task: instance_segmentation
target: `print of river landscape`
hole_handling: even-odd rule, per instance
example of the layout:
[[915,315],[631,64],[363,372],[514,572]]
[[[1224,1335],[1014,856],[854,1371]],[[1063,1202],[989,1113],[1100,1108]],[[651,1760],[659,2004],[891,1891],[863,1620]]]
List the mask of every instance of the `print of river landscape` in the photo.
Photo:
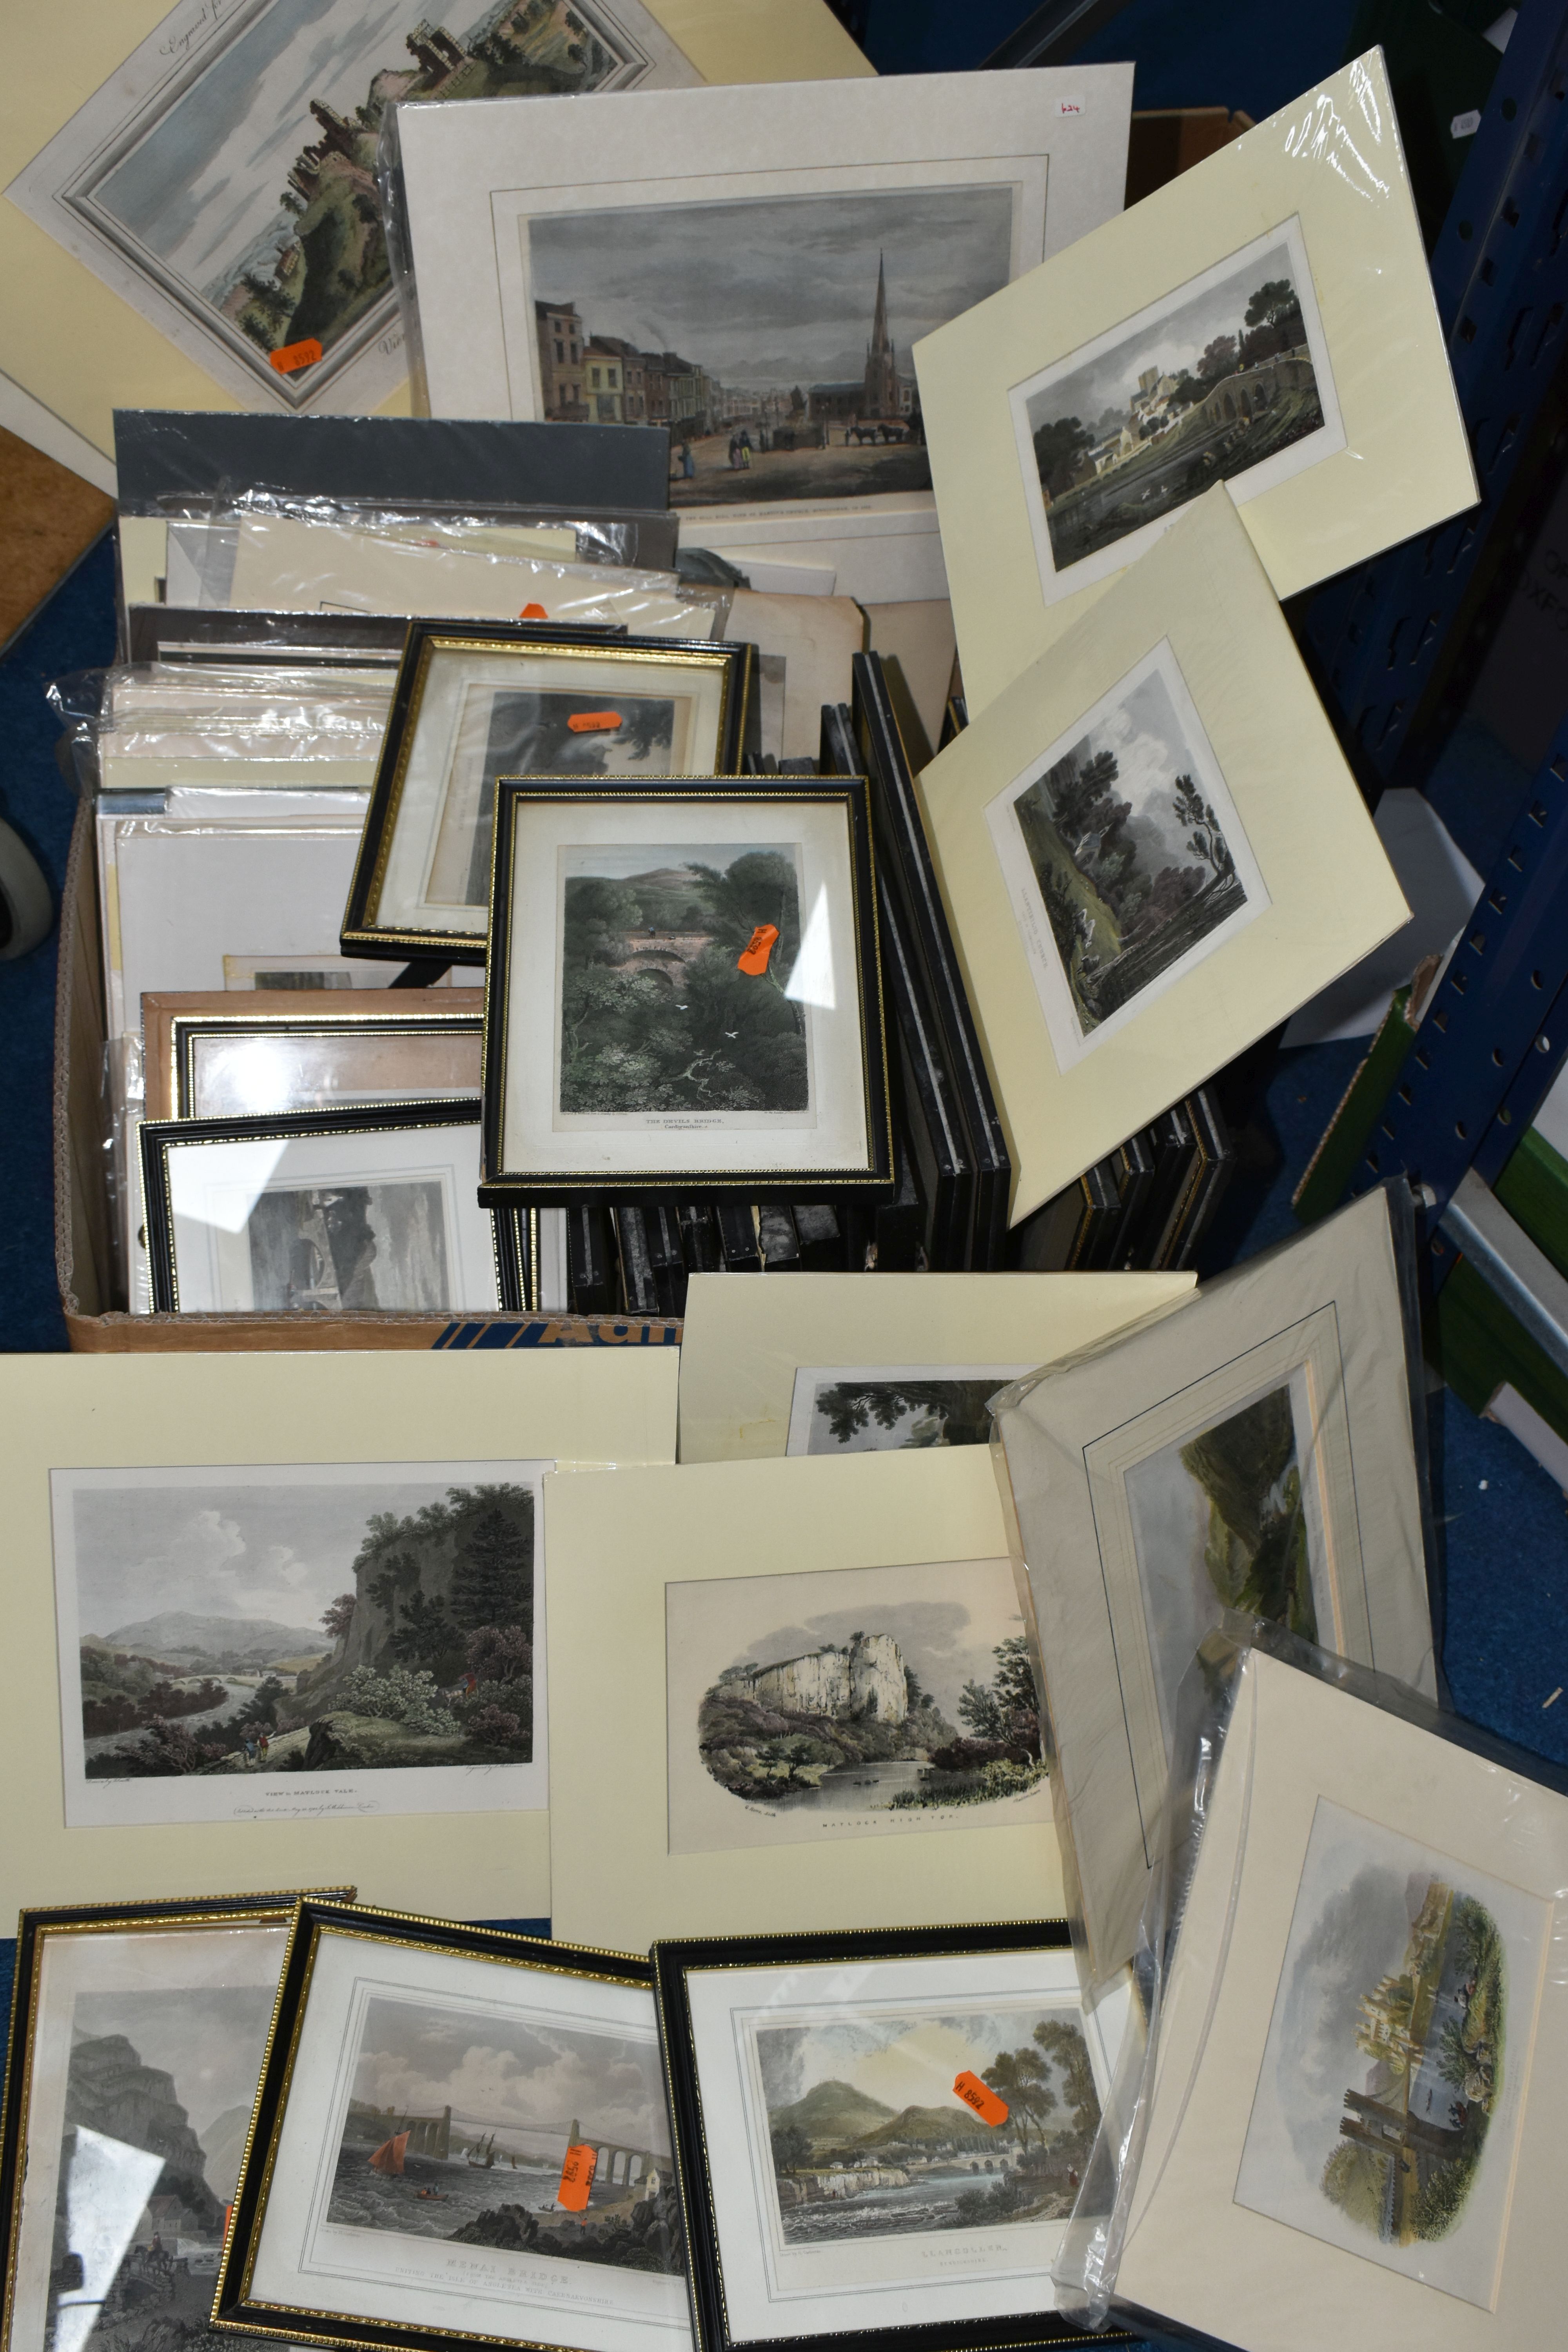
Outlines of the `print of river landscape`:
[[447,2240],[462,2225],[507,2203],[543,2215],[554,2210],[562,2162],[512,2166],[500,2159],[492,2169],[458,2158],[408,2156],[403,2175],[385,2177],[370,2168],[368,2146],[355,2141],[341,2148],[328,2216],[332,2223]]
[[[815,2244],[887,2235],[948,2231],[962,2228],[957,2201],[962,2192],[990,2189],[1003,2175],[973,2172],[967,2165],[956,2166],[950,2171],[926,2173],[908,2185],[868,2189],[851,2198],[834,2199],[781,2210],[783,2232],[786,2245]],[[1008,2220],[1047,2218],[1036,2209],[1024,2215],[984,2215],[984,2225],[993,2226]]]
[[825,1771],[816,1788],[793,1788],[767,1801],[769,1811],[802,1809],[848,1811],[890,1809],[896,1794],[915,1790],[931,1768],[922,1760],[909,1758],[842,1764]]

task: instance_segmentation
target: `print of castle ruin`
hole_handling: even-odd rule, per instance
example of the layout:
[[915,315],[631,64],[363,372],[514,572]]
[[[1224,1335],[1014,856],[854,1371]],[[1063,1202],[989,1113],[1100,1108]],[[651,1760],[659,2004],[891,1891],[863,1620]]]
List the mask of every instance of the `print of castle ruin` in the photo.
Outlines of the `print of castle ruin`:
[[207,299],[263,354],[314,338],[325,354],[388,296],[392,281],[374,179],[377,151],[385,110],[397,102],[492,96],[576,94],[601,88],[629,62],[570,0],[500,0],[459,38],[426,18],[405,37],[412,66],[387,66],[372,76],[364,101],[348,117],[314,98],[308,108],[321,136],[301,147],[279,195],[279,212],[231,271],[205,290]]
[[752,1662],[727,1669],[705,1695],[698,1719],[699,1746],[707,1771],[736,1796],[810,1804],[822,1801],[824,1779],[835,1773],[847,1777],[862,1811],[885,1811],[958,1805],[1023,1793],[1045,1773],[1035,1690],[1024,1637],[1009,1636],[993,1651],[996,1671],[990,1684],[965,1683],[956,1706],[967,1734],[960,1735],[907,1663],[895,1636],[857,1630],[848,1640],[765,1664]]

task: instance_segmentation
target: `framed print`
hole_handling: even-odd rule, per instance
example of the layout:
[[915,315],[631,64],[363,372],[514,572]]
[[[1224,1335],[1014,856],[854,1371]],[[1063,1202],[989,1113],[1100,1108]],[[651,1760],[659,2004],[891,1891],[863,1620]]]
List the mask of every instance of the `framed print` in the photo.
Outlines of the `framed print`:
[[[638,1471],[548,1479],[545,1497],[554,1721],[571,1726],[584,1693],[621,1728],[613,1748],[574,1741],[564,1728],[552,1793],[552,1916],[561,1933],[641,1947],[662,1934],[879,1927],[913,1917],[1021,1916],[1062,1898],[1028,1637],[987,1450],[973,1447],[886,1456],[698,1464],[657,1477]],[[641,1764],[628,1778],[621,1759],[629,1742]]]
[[653,1955],[689,2261],[694,2339],[700,2352],[784,2340],[839,2343],[867,2352],[907,2340],[913,2313],[932,2351],[1077,2341],[1048,2276],[1088,2161],[1130,2010],[1127,1993],[1085,2008],[1063,1922],[999,1927],[659,1941]]
[[[701,523],[772,526],[782,512],[816,513],[814,537],[835,540],[834,510],[866,502],[929,513],[933,500],[910,346],[1121,209],[1132,77],[1127,66],[1095,66],[1019,82],[1009,74],[934,76],[775,89],[638,93],[628,105],[491,109],[479,120],[430,108],[399,118],[432,414],[667,423],[672,435],[671,503]],[[871,593],[834,560],[844,593]]]
[[1381,1191],[1205,1286],[1162,1322],[1106,1341],[1077,1364],[1036,1374],[998,1401],[996,1416],[1038,1638],[1052,1733],[1058,1819],[1077,1856],[1086,1940],[1100,1979],[1131,1957],[1148,1877],[1159,1856],[1178,1689],[1198,1647],[1227,1608],[1276,1622],[1324,1648],[1436,1696],[1435,1664],[1401,1276],[1387,1198]]
[[891,1191],[892,1161],[886,1044],[867,790],[862,779],[709,783],[677,778],[654,790],[626,780],[591,785],[567,779],[504,779],[498,784],[495,889],[487,961],[484,1170],[479,1198],[496,1206],[523,1196],[539,1203],[658,1192],[681,1197]]
[[915,1450],[987,1441],[986,1399],[1015,1375],[1163,1313],[1191,1296],[1192,1275],[1016,1275],[1004,1281],[984,1276],[882,1274],[868,1286],[859,1275],[816,1275],[808,1285],[763,1284],[755,1298],[739,1295],[721,1276],[694,1273],[688,1287],[680,1360],[680,1459],[696,1462],[867,1450]]
[[[249,1821],[260,1784],[276,1813],[309,1816],[324,1784],[361,1813],[532,1811],[547,1804],[547,1714],[540,1486],[547,1463],[511,1459],[495,1462],[246,1465],[54,1471],[51,1486],[67,1826]],[[287,1560],[292,1572],[254,1583],[232,1615],[229,1559]],[[214,1557],[194,1564],[205,1533]]]
[[432,1005],[411,1002],[409,991],[331,991],[312,1003],[291,989],[252,992],[240,1005],[230,992],[148,996],[142,1002],[145,1117],[153,1120],[244,1117],[443,1096],[478,1097],[481,1074],[482,992],[444,989]]
[[146,1122],[141,1128],[142,1173],[154,1308],[163,1312],[390,1312],[494,1311],[500,1306],[498,1227],[493,1217],[478,1206],[479,1120],[475,1103],[435,1100],[246,1118]]
[[943,541],[970,717],[976,716],[1059,638],[1110,575],[1139,560],[1190,500],[1224,481],[1277,596],[1289,597],[1458,513],[1479,495],[1435,302],[1383,56],[1374,48],[1194,167],[919,344],[914,355],[934,478],[950,526]]
[[1568,2014],[1552,1953],[1561,1936],[1568,1854],[1568,1801],[1527,1777],[1536,1759],[1491,1748],[1475,1754],[1432,1708],[1406,1720],[1363,1697],[1255,1649],[1245,1654],[1204,1803],[1205,1818],[1152,2053],[1147,2140],[1131,2189],[1114,2291],[1119,2307],[1153,2311],[1201,2336],[1217,2328],[1259,2352],[1309,2352],[1333,2328],[1439,2348],[1511,2344],[1553,2326],[1562,2290],[1555,2190],[1568,2150],[1555,2084],[1568,2053]]
[[644,1959],[394,1913],[306,1899],[296,1918],[213,2315],[225,2326],[341,2347],[511,2342],[584,2352],[623,2352],[689,2343],[684,2265],[649,1967]]
[[1408,920],[1406,904],[1238,513],[1222,484],[1185,509],[1145,557],[1110,583],[1058,646],[982,710],[921,776],[920,790],[942,887],[1014,1163],[1013,1224],[1062,1191]]
[[12,1359],[0,1367],[0,1445],[16,1587],[7,1635],[15,1687],[0,1736],[0,1764],[15,1811],[0,1861],[0,1916],[28,1900],[54,1904],[204,1895],[237,1872],[260,1882],[359,1883],[390,1902],[426,1901],[457,1916],[547,1917],[549,1649],[538,1497],[542,1465],[579,1460],[674,1460],[675,1351],[644,1347],[438,1350],[421,1345],[374,1353],[242,1350]]
[[22,1913],[12,2007],[0,2195],[5,2252],[0,2344],[16,2352],[47,2344],[99,2352],[129,2352],[156,2328],[182,2345],[210,2347],[220,2342],[207,2328],[227,2208],[237,2180],[296,1898],[276,1894]]
[[753,693],[753,647],[635,639],[556,643],[531,630],[416,623],[412,625],[342,929],[342,950],[394,957],[437,952],[482,963],[489,918],[496,782],[502,775],[663,777],[737,772]]

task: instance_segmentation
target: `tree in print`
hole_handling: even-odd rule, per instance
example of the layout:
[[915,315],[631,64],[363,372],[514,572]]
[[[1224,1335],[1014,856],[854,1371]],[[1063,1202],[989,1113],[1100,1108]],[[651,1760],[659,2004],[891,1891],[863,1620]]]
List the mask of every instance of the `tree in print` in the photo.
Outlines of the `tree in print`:
[[1058,2100],[1050,2085],[1050,2067],[1040,2052],[1027,2045],[1010,2053],[999,2053],[994,2064],[983,2070],[983,2079],[1005,2103],[1023,2152],[1027,2149],[1031,2127],[1043,2139],[1045,2119],[1057,2109]]
[[[722,869],[695,860],[628,879],[572,877],[565,887],[560,1100],[562,1111],[584,1115],[717,1110],[803,1111],[809,1100],[805,1014],[784,992],[801,947],[798,896],[793,859],[778,851],[761,849],[739,854]],[[764,971],[742,972],[737,959],[764,926],[777,934]]]
[[1190,829],[1186,845],[1211,867],[1215,880],[1224,880],[1235,874],[1235,862],[1211,803],[1204,798],[1190,775],[1183,774],[1177,778],[1173,796],[1173,805],[1178,823]]
[[920,1415],[902,1444],[907,1448],[988,1443],[990,1427],[987,1402],[1001,1384],[994,1380],[938,1379],[927,1381],[875,1379],[837,1383],[820,1389],[814,1402],[836,1444],[846,1447],[873,1426],[890,1433],[910,1416]]

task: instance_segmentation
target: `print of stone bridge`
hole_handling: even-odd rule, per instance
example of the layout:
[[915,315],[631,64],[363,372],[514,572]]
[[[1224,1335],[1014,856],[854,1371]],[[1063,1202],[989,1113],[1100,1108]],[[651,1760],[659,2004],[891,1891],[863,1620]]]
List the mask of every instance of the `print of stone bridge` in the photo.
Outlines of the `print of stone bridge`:
[[680,983],[687,967],[713,941],[707,931],[681,931],[652,930],[626,932],[619,951],[611,959],[612,968],[619,971],[657,973],[673,987]]
[[663,2177],[668,2171],[668,2159],[650,2150],[599,2140],[591,2131],[584,2135],[577,2118],[573,2119],[569,2145],[585,2145],[595,2149],[595,2164],[593,2185],[595,2192],[615,2185],[626,2189],[647,2180],[650,2173],[657,2171]]

